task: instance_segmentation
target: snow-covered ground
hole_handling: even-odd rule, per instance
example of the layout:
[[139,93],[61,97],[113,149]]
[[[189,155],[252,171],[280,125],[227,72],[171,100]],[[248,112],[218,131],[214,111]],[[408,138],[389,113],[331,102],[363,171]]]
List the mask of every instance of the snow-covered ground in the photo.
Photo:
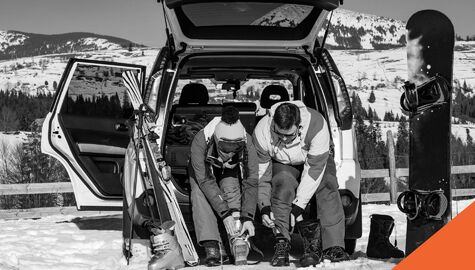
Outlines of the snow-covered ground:
[[25,142],[26,142],[28,132],[9,132],[11,133],[0,132],[0,145],[4,143],[8,145],[9,147],[14,146],[20,143]]
[[[70,216],[55,215],[39,219],[0,220],[0,270],[25,269],[29,270],[42,269],[52,270],[75,269],[146,269],[147,259],[145,244],[135,243],[134,248],[134,255],[128,267],[122,254],[121,215],[116,213],[106,216]],[[336,269],[391,269],[397,264],[398,260],[372,260],[365,256],[370,224],[369,216],[376,213],[391,215],[396,221],[398,247],[404,250],[405,246],[405,215],[398,211],[395,205],[383,205],[371,204],[363,206],[363,236],[357,242],[356,251],[351,261],[336,263],[325,262],[315,267],[319,269],[323,268]],[[275,269],[266,262],[262,262],[255,266],[236,267],[226,264],[222,269]],[[453,203],[453,210],[454,216],[475,200],[465,200]],[[198,266],[190,269],[211,269],[204,266]],[[294,269],[295,265],[291,263],[291,267],[278,269]],[[390,241],[394,242],[394,231]],[[213,269],[221,269],[219,266]],[[314,269],[312,266],[306,269]]]

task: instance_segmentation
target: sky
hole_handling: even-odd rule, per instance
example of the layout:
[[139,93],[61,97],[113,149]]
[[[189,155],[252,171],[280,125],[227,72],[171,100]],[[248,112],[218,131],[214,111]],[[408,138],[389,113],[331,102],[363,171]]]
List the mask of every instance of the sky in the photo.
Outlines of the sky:
[[[156,0],[13,0],[0,0],[0,30],[15,30],[43,34],[56,34],[70,32],[91,32],[99,34],[110,35],[128,39],[132,41],[150,46],[160,47],[164,43],[165,38],[164,29],[164,22],[161,7]],[[344,0],[343,8],[356,11],[403,20],[407,20],[413,12],[423,9],[436,9],[442,11],[453,21],[457,34],[464,36],[475,34],[475,0]]]

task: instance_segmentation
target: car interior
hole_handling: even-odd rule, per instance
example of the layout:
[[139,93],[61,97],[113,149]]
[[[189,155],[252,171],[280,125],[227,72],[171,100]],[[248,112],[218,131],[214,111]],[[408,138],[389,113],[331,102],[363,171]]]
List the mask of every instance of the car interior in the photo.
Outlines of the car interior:
[[205,126],[212,119],[221,115],[222,108],[229,105],[237,107],[240,112],[240,119],[247,131],[251,135],[258,121],[262,119],[273,104],[283,101],[296,100],[302,100],[309,106],[319,109],[325,107],[318,103],[315,93],[320,91],[305,91],[313,88],[315,84],[309,75],[312,70],[310,64],[306,59],[287,55],[226,55],[204,54],[190,57],[181,62],[179,77],[173,96],[173,103],[168,120],[165,143],[164,154],[167,164],[171,166],[174,178],[179,187],[185,192],[189,190],[189,183],[187,169],[192,140],[195,134]]

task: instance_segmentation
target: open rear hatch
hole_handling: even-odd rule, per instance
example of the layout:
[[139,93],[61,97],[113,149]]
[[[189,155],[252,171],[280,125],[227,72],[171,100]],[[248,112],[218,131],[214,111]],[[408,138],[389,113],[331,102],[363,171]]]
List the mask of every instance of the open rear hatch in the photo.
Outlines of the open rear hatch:
[[316,37],[322,27],[329,12],[339,6],[339,0],[270,0],[232,1],[192,0],[163,0],[168,23],[173,35],[175,46],[180,48],[184,42],[188,48],[197,48],[201,49],[231,47],[244,50],[248,49],[284,50],[300,48],[307,45],[311,50],[317,41]]

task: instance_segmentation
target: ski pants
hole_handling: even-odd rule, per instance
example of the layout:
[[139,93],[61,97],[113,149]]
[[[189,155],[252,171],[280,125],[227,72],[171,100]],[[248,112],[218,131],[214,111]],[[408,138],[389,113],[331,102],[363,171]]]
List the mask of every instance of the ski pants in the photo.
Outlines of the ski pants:
[[[192,212],[193,220],[198,243],[202,243],[203,241],[214,240],[223,243],[220,234],[218,227],[218,218],[220,223],[220,219],[212,208],[203,192],[194,178],[190,177]],[[241,209],[241,198],[240,183],[238,178],[229,176],[219,180],[219,185],[224,197],[223,199],[228,203],[228,208]]]
[[[333,155],[329,155],[326,167],[322,181],[316,191],[317,216],[320,220],[322,228],[322,241],[323,249],[335,246],[345,247],[344,243],[345,227],[345,218],[342,204],[338,189],[338,184],[336,176],[336,168]],[[286,238],[290,240],[290,214],[293,200],[295,199],[297,186],[298,187],[303,166],[294,166],[273,162],[272,166],[273,178],[272,176],[271,205],[271,209],[275,218],[274,222],[277,228]]]

